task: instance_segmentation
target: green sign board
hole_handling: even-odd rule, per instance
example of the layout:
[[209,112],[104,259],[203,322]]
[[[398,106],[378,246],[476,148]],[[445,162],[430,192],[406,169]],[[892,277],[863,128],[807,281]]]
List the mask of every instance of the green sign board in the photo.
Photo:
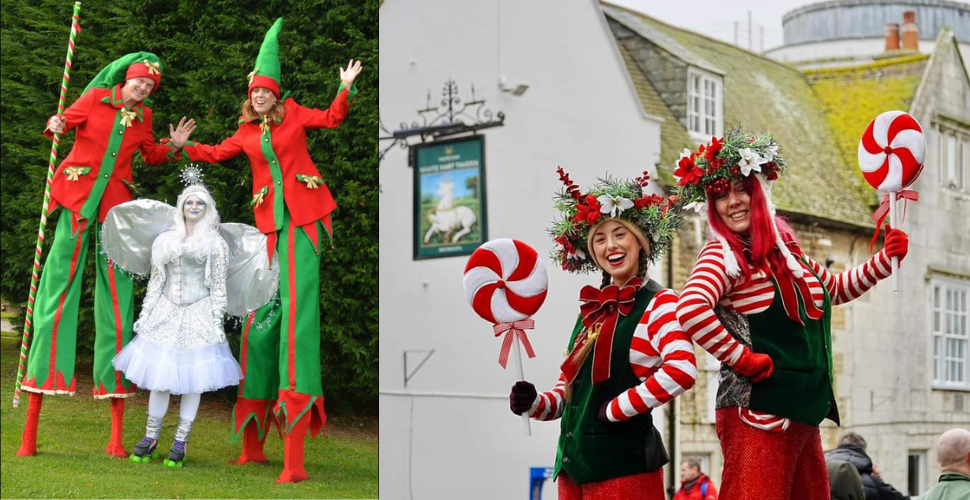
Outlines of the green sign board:
[[413,147],[414,181],[414,259],[420,259],[468,255],[487,240],[487,219],[484,168],[484,136],[473,136],[460,139],[417,145]]

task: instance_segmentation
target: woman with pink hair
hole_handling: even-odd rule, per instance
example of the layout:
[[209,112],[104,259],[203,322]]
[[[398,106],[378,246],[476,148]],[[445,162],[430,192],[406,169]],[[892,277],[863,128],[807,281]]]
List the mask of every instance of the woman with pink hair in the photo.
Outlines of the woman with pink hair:
[[882,279],[889,277],[891,257],[905,258],[908,248],[907,234],[897,229],[886,230],[885,248],[860,266],[835,275],[803,253],[793,230],[775,211],[769,183],[788,167],[770,133],[751,138],[735,127],[727,135],[682,156],[675,172],[683,202],[697,207],[706,202],[711,239],[701,251],[677,305],[677,316],[688,335],[722,363],[716,405],[716,427],[725,460],[721,496],[733,499],[829,499],[829,486],[818,426],[825,417],[839,424],[839,416],[832,385],[830,314],[832,304],[842,304],[857,298]]

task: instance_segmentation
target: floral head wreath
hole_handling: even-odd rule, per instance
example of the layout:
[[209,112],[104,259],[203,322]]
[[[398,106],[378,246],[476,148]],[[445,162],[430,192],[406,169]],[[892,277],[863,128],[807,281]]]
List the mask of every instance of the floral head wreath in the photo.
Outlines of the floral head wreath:
[[693,152],[685,148],[683,153],[675,165],[674,175],[677,180],[677,191],[686,207],[695,208],[698,212],[709,194],[716,196],[728,188],[732,179],[747,177],[753,172],[762,174],[764,180],[773,181],[788,167],[784,158],[778,155],[778,145],[770,133],[749,137],[738,127],[734,127],[722,138],[712,137],[710,144],[701,144],[697,151]]
[[[713,199],[729,188],[732,179],[742,179],[754,174],[762,189],[771,219],[772,229],[777,247],[784,257],[789,271],[796,277],[802,276],[802,269],[782,239],[775,220],[776,209],[772,199],[769,181],[773,181],[788,168],[786,160],[778,155],[779,147],[770,133],[754,136],[747,136],[739,126],[735,126],[721,139],[713,137],[708,145],[701,144],[696,152],[686,149],[677,163],[673,174],[677,180],[677,191],[686,207],[701,213],[709,196]],[[710,230],[721,245],[728,276],[736,277],[740,275],[740,266],[726,239],[711,226]]]
[[644,193],[650,177],[645,170],[642,176],[629,180],[619,180],[607,177],[598,181],[587,193],[582,194],[579,187],[574,183],[560,166],[557,170],[565,188],[555,197],[555,207],[561,214],[549,231],[557,245],[552,255],[553,260],[562,266],[562,270],[578,273],[587,273],[599,269],[588,247],[588,240],[592,230],[599,224],[609,220],[616,220],[634,232],[643,247],[644,240],[649,242],[648,260],[654,262],[669,249],[681,218],[678,210],[671,210],[678,202],[678,196],[668,197]]

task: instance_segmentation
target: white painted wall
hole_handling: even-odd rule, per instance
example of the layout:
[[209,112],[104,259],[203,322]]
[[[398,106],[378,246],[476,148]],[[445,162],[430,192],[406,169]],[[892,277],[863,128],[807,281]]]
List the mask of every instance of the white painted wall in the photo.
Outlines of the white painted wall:
[[[429,0],[417,1],[387,0],[380,10],[380,114],[388,129],[417,119],[416,109],[425,108],[428,90],[437,98],[446,79],[454,78],[467,99],[471,84],[493,111],[506,113],[506,126],[486,131],[486,189],[490,238],[513,237],[533,244],[545,258],[554,247],[546,231],[555,215],[550,198],[561,188],[555,169],[562,164],[584,189],[604,173],[633,178],[659,160],[660,121],[644,114],[596,1]],[[466,257],[412,261],[413,173],[404,150],[394,149],[381,164],[380,237],[380,395],[382,432],[380,494],[384,499],[504,499],[527,498],[529,466],[553,466],[559,423],[533,422],[533,437],[524,438],[520,419],[509,412],[507,398],[514,372],[503,372],[497,363],[500,341],[492,336],[490,325],[476,316],[466,302],[460,283]],[[598,276],[578,277],[565,274],[544,260],[549,267],[550,291],[545,305],[535,317],[538,328],[529,335],[539,357],[525,362],[525,376],[541,389],[552,388],[576,313],[578,291],[583,284],[600,282]],[[436,349],[427,364],[404,387],[404,350]],[[511,86],[527,83],[529,90],[520,98],[499,92],[497,83],[503,75]],[[555,484],[547,484],[545,498],[555,498]]]

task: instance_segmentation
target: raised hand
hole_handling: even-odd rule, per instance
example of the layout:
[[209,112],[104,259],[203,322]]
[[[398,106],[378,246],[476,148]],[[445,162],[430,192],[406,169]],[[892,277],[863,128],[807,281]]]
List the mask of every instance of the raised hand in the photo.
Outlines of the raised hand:
[[193,118],[186,121],[186,117],[183,116],[177,128],[174,128],[170,123],[170,135],[173,145],[177,148],[182,148],[189,137],[196,127],[196,123]]
[[529,411],[537,398],[537,392],[534,385],[526,381],[518,381],[513,386],[510,395],[510,408],[513,413],[520,415]]
[[904,259],[908,252],[908,237],[906,233],[899,229],[895,229],[887,227],[886,226],[885,247],[886,252],[889,257],[898,257],[900,263]]
[[362,69],[361,60],[354,61],[352,58],[348,64],[346,69],[342,67],[340,69],[340,77],[341,81],[347,89],[350,89],[355,79],[360,73]]
[[49,130],[55,134],[59,134],[63,133],[66,126],[66,120],[63,116],[53,115],[49,120],[47,126]]

